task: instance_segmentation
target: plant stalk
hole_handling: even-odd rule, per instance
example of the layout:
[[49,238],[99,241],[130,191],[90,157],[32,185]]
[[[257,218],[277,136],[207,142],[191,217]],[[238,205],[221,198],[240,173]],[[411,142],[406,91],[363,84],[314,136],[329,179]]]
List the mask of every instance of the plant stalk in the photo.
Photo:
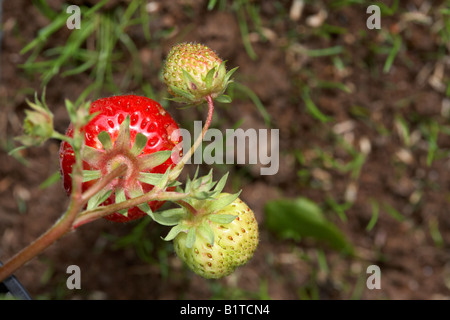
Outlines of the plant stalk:
[[169,181],[174,181],[180,174],[182,169],[187,162],[192,156],[196,150],[201,144],[206,133],[211,123],[214,111],[214,106],[212,97],[209,95],[205,97],[208,103],[208,113],[206,121],[204,126],[200,135],[191,147],[188,153],[185,154],[178,164],[174,167],[169,176]]
[[80,212],[91,196],[95,194],[106,186],[116,178],[124,173],[127,169],[126,165],[122,165],[111,172],[84,193],[81,193],[82,179],[82,173],[81,171],[74,175],[74,191],[72,194],[70,203],[66,212],[59,218],[57,222],[38,238],[15,255],[0,268],[0,282],[4,281],[9,276],[15,272],[19,268],[43,251],[57,240],[70,231],[78,213]]

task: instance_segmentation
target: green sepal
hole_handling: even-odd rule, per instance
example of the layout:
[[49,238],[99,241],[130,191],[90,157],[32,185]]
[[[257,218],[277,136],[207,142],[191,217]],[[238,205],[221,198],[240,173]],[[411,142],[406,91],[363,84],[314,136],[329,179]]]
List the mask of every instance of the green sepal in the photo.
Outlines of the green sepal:
[[225,214],[212,214],[208,216],[208,219],[213,222],[220,224],[226,224],[230,223],[236,219],[237,215]]
[[139,205],[138,204],[138,208],[144,212],[154,220],[155,220],[153,211],[151,209],[148,203],[145,202],[143,203]]
[[222,103],[231,103],[232,101],[231,97],[227,95],[223,94],[214,99],[216,101]]
[[180,185],[182,185],[182,183],[176,180],[171,182],[168,184],[168,187],[176,187]]
[[214,77],[214,73],[216,72],[216,67],[213,67],[213,68],[209,70],[204,80],[205,82],[206,88],[210,88],[212,85]]
[[180,232],[185,232],[187,231],[187,227],[186,226],[181,224],[178,224],[171,228],[171,229],[167,235],[163,238],[162,239],[166,241],[170,241],[177,237]]
[[118,148],[129,148],[130,146],[130,117],[128,114],[122,123],[119,128],[119,133],[117,138],[115,142],[115,146]]
[[188,232],[186,238],[186,242],[185,244],[187,248],[192,248],[196,240],[196,227],[191,227]]
[[222,192],[226,184],[226,182],[228,178],[229,172],[227,172],[219,181],[216,185],[214,189],[214,192],[210,195],[215,198],[216,197]]
[[148,140],[146,136],[145,135],[141,133],[137,133],[135,138],[135,142],[131,150],[131,152],[134,156],[138,156],[146,146]]
[[192,189],[200,191],[199,189],[201,188],[204,190],[208,188],[212,182],[212,168],[209,173],[206,175],[197,179],[196,176],[198,172],[198,169],[192,183]]
[[[172,98],[165,98],[168,100],[173,101],[179,103],[187,103],[186,98],[178,97],[172,97],[174,98],[170,97]],[[189,105],[183,108],[179,108],[182,109],[189,108],[193,106],[193,104],[191,105]]]
[[42,94],[41,102],[37,97],[37,93],[35,93],[35,103],[26,100],[27,104],[32,110],[27,109],[25,112],[26,116],[23,122],[24,135],[14,138],[26,147],[35,146],[39,146],[52,137],[54,133],[53,118],[53,114],[48,108],[45,102],[45,88]]
[[197,227],[197,231],[203,238],[207,240],[208,243],[212,246],[214,245],[215,235],[213,230],[210,225],[206,222],[204,222],[199,226]]
[[111,138],[110,134],[105,131],[101,131],[98,135],[98,138],[102,145],[104,150],[111,150],[113,147]]
[[15,155],[17,153],[22,150],[28,148],[25,145],[24,146],[20,146],[15,148],[8,152],[8,155],[11,156]]
[[103,189],[90,198],[87,205],[87,210],[89,210],[93,209],[97,207],[102,203],[108,199],[112,192],[112,190],[111,189],[107,190]]
[[65,105],[67,112],[69,116],[69,118],[72,123],[76,123],[77,119],[77,115],[76,108],[72,101],[65,99]]
[[169,226],[173,226],[178,224],[186,215],[186,210],[183,208],[172,208],[174,209],[170,209],[162,211],[154,212],[153,215],[153,219],[158,223],[162,225]]
[[[185,84],[187,88],[194,90],[198,89],[199,88],[199,84],[198,83],[186,70],[182,69],[183,79]],[[195,88],[193,87],[192,86],[192,85],[196,87]]]
[[193,198],[197,200],[214,200],[213,196],[212,198],[211,192],[205,191],[198,191],[191,194],[191,198]]
[[103,153],[103,152],[92,147],[85,145],[84,146],[82,149],[82,159],[87,162],[92,166],[94,167],[98,167],[98,163]]
[[83,182],[85,182],[95,180],[101,178],[102,175],[100,170],[83,170]]
[[222,197],[218,198],[208,205],[208,212],[213,213],[218,211],[226,207],[238,198],[242,190],[237,193],[233,194],[228,194]]
[[138,159],[141,161],[140,169],[141,168],[144,170],[148,170],[158,166],[162,164],[167,161],[170,157],[173,151],[169,150],[163,150],[165,151],[160,151],[150,154],[144,156]]
[[[141,185],[138,184],[133,187],[135,188],[130,188],[128,191],[129,196],[132,200],[132,198],[136,198],[141,196],[144,195],[144,192],[141,186]],[[137,207],[148,215],[154,220],[154,217],[153,212],[147,202],[145,202],[138,205],[137,206]]]
[[163,174],[158,173],[154,173],[140,172],[139,175],[138,180],[141,182],[152,185],[157,185],[161,180],[163,176]]
[[231,77],[239,67],[236,67],[228,71],[224,79],[224,80],[227,85],[231,82],[233,81],[229,79],[231,78]]
[[186,102],[186,100],[190,102],[192,102],[196,100],[194,95],[193,94],[186,91],[178,88],[174,86],[171,85],[170,88],[175,94],[184,98],[186,98],[179,102]]
[[219,182],[213,181],[212,174],[212,169],[207,175],[197,178],[198,174],[198,167],[193,178],[194,179],[187,178],[186,180],[184,193],[188,193],[191,198],[199,200],[214,200],[222,191],[225,186],[228,177],[228,173],[221,178]]
[[99,114],[99,112],[94,113],[90,114],[89,109],[91,104],[92,103],[88,102],[83,103],[77,107],[73,104],[70,100],[66,99],[65,102],[66,109],[69,115],[70,120],[76,127],[80,128],[84,126]]
[[164,174],[158,184],[157,184],[154,186],[160,189],[165,189],[166,186],[168,182],[170,173],[171,172],[171,168],[169,167]]
[[[126,197],[124,189],[120,188],[117,188],[115,192],[115,201],[116,203],[120,203],[126,201]],[[118,211],[119,213],[125,215],[123,216],[127,216],[128,212],[128,209],[123,209]]]

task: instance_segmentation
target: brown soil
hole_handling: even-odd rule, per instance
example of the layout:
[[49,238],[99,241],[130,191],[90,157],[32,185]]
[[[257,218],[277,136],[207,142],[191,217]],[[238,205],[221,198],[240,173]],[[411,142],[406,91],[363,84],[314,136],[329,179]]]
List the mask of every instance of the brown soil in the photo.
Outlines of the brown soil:
[[[254,209],[261,228],[261,241],[253,259],[230,277],[218,281],[204,280],[187,271],[174,254],[170,244],[160,239],[169,229],[152,223],[144,230],[145,242],[137,246],[146,252],[147,262],[133,246],[117,246],[117,240],[135,230],[137,223],[120,225],[102,220],[91,223],[66,236],[18,271],[16,275],[35,299],[175,299],[246,298],[299,299],[306,292],[321,299],[441,299],[450,297],[450,266],[449,259],[450,225],[449,205],[450,175],[448,155],[436,159],[427,166],[428,143],[422,134],[411,147],[406,147],[398,133],[394,116],[401,115],[409,122],[411,131],[420,133],[421,123],[432,120],[444,125],[447,120],[442,114],[446,93],[428,80],[441,65],[444,69],[444,83],[449,81],[448,46],[446,60],[437,56],[438,48],[442,48],[433,25],[409,22],[403,30],[400,14],[410,8],[420,8],[426,1],[401,1],[401,12],[381,19],[383,31],[402,34],[403,44],[389,73],[382,73],[387,54],[376,54],[373,46],[388,47],[378,31],[366,29],[366,7],[356,5],[334,10],[327,3],[307,5],[299,21],[292,21],[288,16],[292,1],[257,1],[267,41],[254,32],[250,35],[257,59],[250,59],[242,42],[237,16],[233,11],[206,10],[207,1],[181,1],[157,1],[158,11],[152,17],[151,28],[154,33],[175,26],[174,35],[163,38],[157,47],[146,46],[139,28],[133,31],[142,62],[148,66],[143,76],[158,90],[165,90],[156,75],[171,45],[182,40],[206,43],[226,59],[229,67],[240,66],[236,78],[256,93],[272,118],[272,127],[280,129],[280,172],[273,176],[260,176],[259,171],[249,166],[229,166],[230,178],[228,189],[243,188],[242,198]],[[2,149],[0,155],[0,259],[5,261],[48,228],[66,208],[68,201],[60,182],[42,190],[38,186],[58,169],[58,142],[50,141],[42,147],[28,149],[22,154],[28,162],[26,166]],[[4,145],[21,132],[21,123],[27,99],[32,99],[33,91],[41,91],[39,77],[25,74],[20,65],[28,58],[19,52],[49,21],[27,1],[4,1],[0,96],[0,135]],[[305,196],[323,205],[329,195],[343,204],[346,191],[353,182],[357,188],[357,195],[344,223],[332,210],[327,210],[327,217],[338,225],[355,247],[359,258],[350,258],[308,239],[303,241],[283,240],[267,230],[264,223],[264,203],[272,198]],[[335,125],[345,123],[351,126],[342,136],[353,144],[358,151],[367,140],[372,146],[359,176],[354,182],[349,175],[323,165],[315,165],[317,148],[329,152],[337,161],[348,162],[349,154],[338,146],[330,134]],[[71,77],[55,77],[47,86],[47,103],[55,114],[55,127],[63,132],[69,122],[63,106],[65,99],[75,100],[91,82],[87,73]],[[226,129],[243,119],[242,128],[265,128],[264,119],[249,98],[237,96],[232,105],[217,109],[213,126]],[[291,33],[296,33],[297,44],[309,49],[344,46],[346,54],[341,55],[346,69],[338,73],[331,57],[312,58],[295,51]],[[313,27],[307,25],[307,18],[317,13],[321,7],[328,12],[326,23],[344,28],[347,32],[332,34],[329,39],[315,34]],[[334,118],[332,122],[321,124],[308,113],[300,94],[302,85],[310,86],[312,99],[323,113]],[[372,199],[388,204],[406,218],[401,221],[396,220],[382,207],[374,229],[365,231],[372,215]],[[365,287],[367,265],[375,264],[381,267],[381,290],[370,290]],[[171,103],[169,110],[181,125],[203,118],[202,111],[188,112]],[[82,270],[82,290],[68,290],[66,267],[77,264]],[[318,80],[344,83],[352,93],[318,87]],[[47,44],[51,47],[64,43],[69,31],[62,31]],[[441,133],[437,142],[440,150],[449,150],[450,136]],[[328,270],[318,268],[318,252],[325,252]],[[303,182],[297,173],[303,169],[312,170],[310,180]],[[307,161],[301,165],[294,156],[300,150]],[[433,227],[438,228],[442,241],[433,240]],[[61,8],[61,1],[50,1],[52,8]],[[128,1],[111,1],[110,8]],[[125,91],[139,93],[139,88],[130,87]],[[88,4],[96,1],[74,1],[75,4]],[[356,109],[367,115],[358,117]],[[430,14],[435,24],[438,16]]]

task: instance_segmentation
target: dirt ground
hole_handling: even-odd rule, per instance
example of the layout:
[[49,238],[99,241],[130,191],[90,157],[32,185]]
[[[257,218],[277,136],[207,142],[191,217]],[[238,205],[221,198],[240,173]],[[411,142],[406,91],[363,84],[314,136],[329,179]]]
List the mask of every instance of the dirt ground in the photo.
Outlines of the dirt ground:
[[[91,223],[66,236],[18,271],[16,275],[35,299],[306,299],[450,299],[450,215],[448,211],[450,195],[449,129],[439,131],[436,142],[437,152],[431,164],[427,163],[430,147],[426,129],[431,122],[446,127],[449,122],[449,44],[442,43],[439,31],[443,28],[439,8],[444,8],[444,1],[420,1],[400,1],[400,8],[394,15],[382,15],[381,30],[368,30],[366,8],[371,3],[337,6],[338,1],[307,1],[299,19],[291,12],[294,1],[249,1],[258,7],[262,34],[247,17],[250,43],[257,57],[253,60],[246,51],[239,23],[240,11],[233,8],[207,10],[208,1],[175,1],[149,1],[150,30],[154,35],[165,30],[165,35],[146,43],[140,28],[131,28],[129,34],[136,43],[144,70],[143,77],[159,92],[165,90],[158,74],[165,56],[172,45],[181,41],[204,42],[226,59],[228,68],[239,66],[235,79],[256,94],[270,116],[272,128],[280,129],[280,169],[275,176],[260,176],[258,166],[230,165],[225,169],[231,173],[227,190],[243,189],[242,198],[255,211],[260,227],[260,243],[253,259],[231,276],[220,280],[204,280],[189,272],[176,257],[170,244],[160,239],[169,229],[152,223],[138,222],[121,225],[102,220]],[[0,258],[3,262],[47,229],[66,208],[68,202],[60,181],[44,189],[38,188],[46,178],[58,171],[58,141],[51,141],[39,148],[29,148],[22,154],[28,165],[8,155],[13,136],[19,135],[26,101],[42,90],[40,76],[27,74],[20,66],[30,56],[19,52],[49,21],[28,1],[3,1],[1,57],[0,110]],[[312,239],[296,240],[282,239],[266,228],[264,206],[270,199],[308,197],[323,207],[327,217],[341,229],[357,252],[357,257],[348,257]],[[64,107],[64,99],[75,100],[92,81],[87,72],[69,77],[55,76],[47,85],[47,103],[54,113],[56,130],[64,131],[69,122]],[[238,93],[232,104],[218,108],[212,125],[223,130],[238,124],[243,128],[268,128],[262,115],[248,95]],[[338,162],[347,163],[353,156],[336,143],[336,134],[367,155],[358,177],[338,170],[320,157],[320,149]],[[189,112],[170,102],[168,110],[181,126],[205,118],[200,109]],[[66,270],[71,264],[81,267],[82,290],[67,290]],[[381,290],[369,290],[365,284],[368,265],[378,265],[381,270]],[[399,34],[403,42],[388,73],[383,71],[392,44],[385,39]],[[333,121],[321,122],[312,115],[301,94],[305,86],[318,109]],[[304,50],[332,48],[344,48],[338,61],[329,55],[317,56],[305,54]],[[345,211],[346,221],[342,220],[326,200],[331,198],[342,204],[350,198],[352,205]],[[70,30],[62,30],[50,38],[46,46],[51,48],[63,44]],[[371,230],[366,230],[374,211],[373,199],[381,203],[378,219]],[[408,144],[399,126],[399,118],[408,123]],[[105,11],[126,5],[129,1],[111,1]],[[422,13],[422,22],[407,17],[408,12]],[[53,9],[61,11],[63,1],[48,1]],[[122,93],[142,93],[139,87],[131,85]],[[325,85],[332,82],[345,85],[345,90]],[[74,4],[91,6],[95,1],[73,1]],[[337,28],[323,34],[323,24]],[[326,18],[321,23],[319,12],[326,12]],[[342,69],[335,68],[339,60],[345,65]],[[300,151],[303,161],[297,159]]]

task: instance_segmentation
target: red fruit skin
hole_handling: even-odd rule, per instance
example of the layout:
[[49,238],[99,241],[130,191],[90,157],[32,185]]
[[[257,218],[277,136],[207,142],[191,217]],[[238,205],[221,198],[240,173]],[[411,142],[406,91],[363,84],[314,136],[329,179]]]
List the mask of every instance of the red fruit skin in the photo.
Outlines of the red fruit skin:
[[[93,102],[90,108],[90,113],[100,113],[85,126],[85,141],[86,145],[103,151],[103,147],[97,137],[100,132],[105,131],[109,133],[113,144],[118,135],[120,125],[128,114],[130,117],[130,133],[131,145],[133,145],[137,133],[143,133],[148,140],[141,156],[164,150],[172,150],[181,140],[176,122],[161,106],[158,102],[148,98],[134,95],[124,95],[100,99]],[[71,173],[75,158],[74,153],[70,144],[63,141],[60,147],[60,167],[64,188],[67,194],[71,195],[72,185]],[[114,213],[103,218],[116,222],[126,222],[138,219],[148,215],[137,207],[133,207],[128,210],[127,216],[120,213]],[[160,173],[165,173],[168,168],[174,165],[172,157],[159,166],[143,172]],[[105,168],[92,167],[87,161],[83,161],[83,170],[100,170],[105,173]],[[161,201],[153,201],[148,203],[153,212],[165,203]],[[154,186],[138,181],[133,181],[140,184],[144,192],[150,192]],[[114,191],[102,205],[107,205],[115,203]],[[95,180],[82,183],[82,191],[86,190],[97,181]],[[73,137],[73,127],[71,123],[66,132],[67,136]],[[126,192],[126,184],[124,188]]]

